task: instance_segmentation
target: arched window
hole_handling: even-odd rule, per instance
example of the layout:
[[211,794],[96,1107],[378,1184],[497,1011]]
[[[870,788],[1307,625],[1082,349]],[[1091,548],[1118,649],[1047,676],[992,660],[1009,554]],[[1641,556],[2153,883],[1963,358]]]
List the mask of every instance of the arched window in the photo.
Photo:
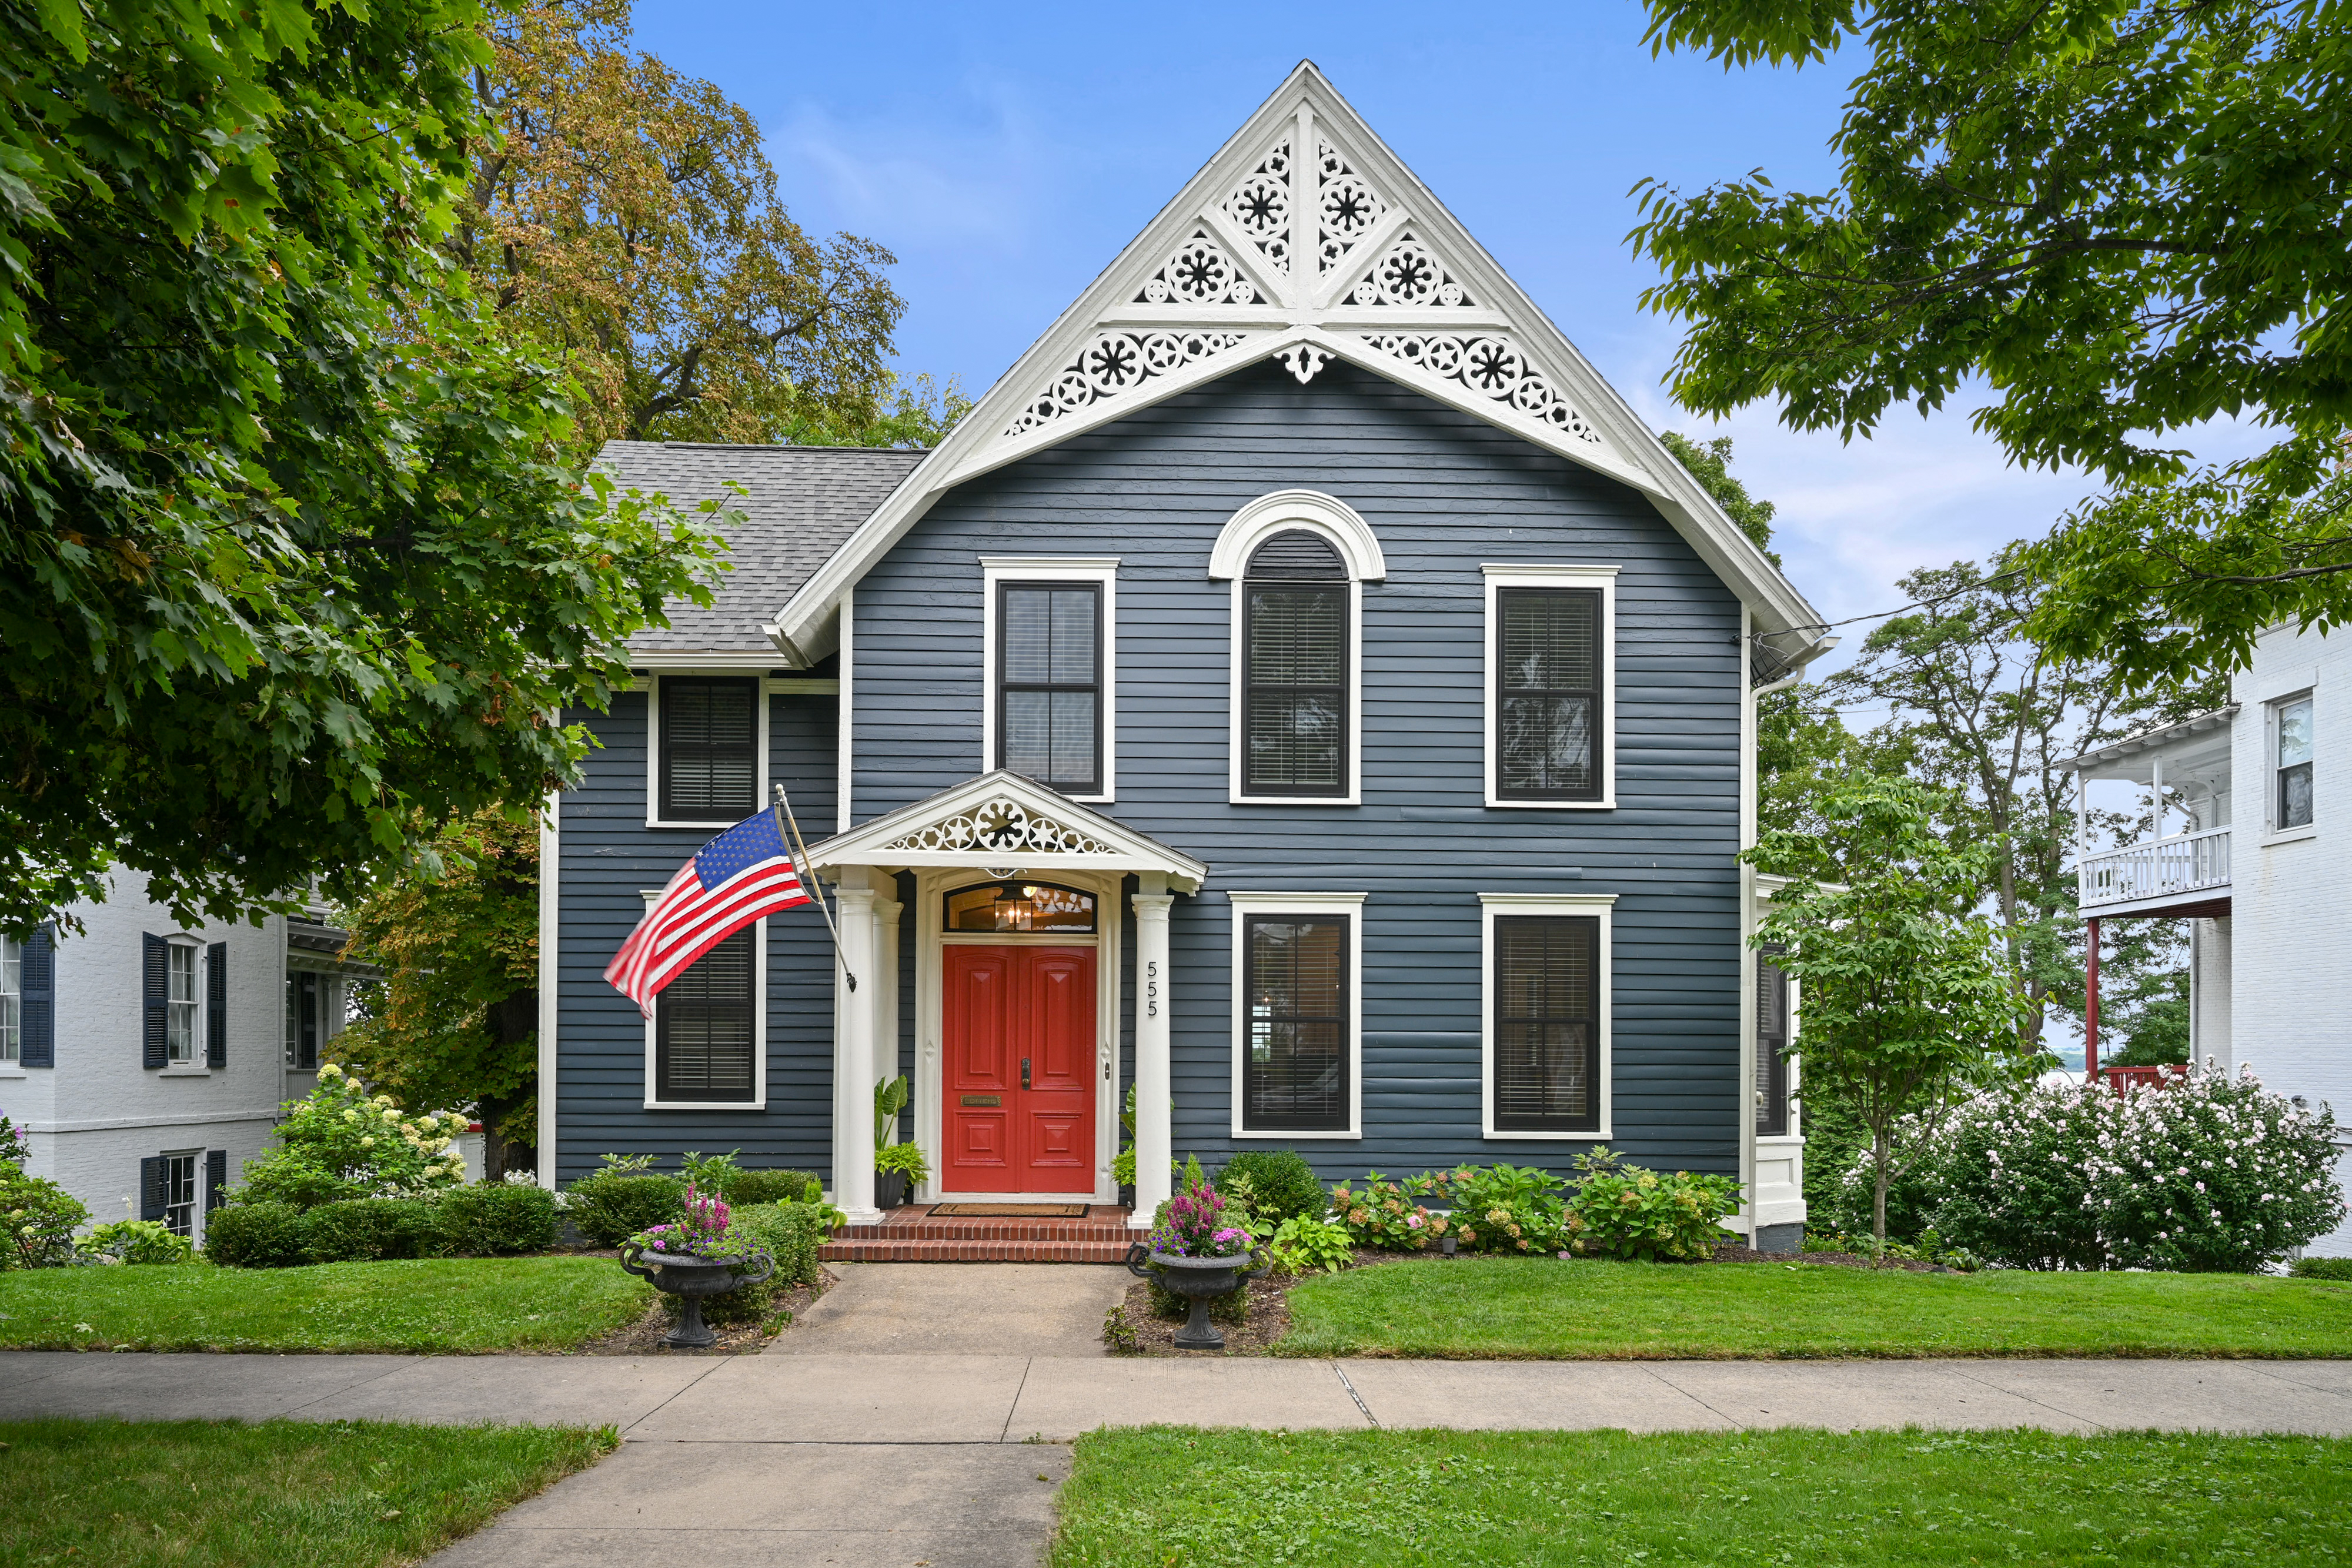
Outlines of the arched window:
[[1350,794],[1351,579],[1336,548],[1321,535],[1303,528],[1276,532],[1255,549],[1247,563],[1242,586],[1241,794],[1245,798],[1344,798]]

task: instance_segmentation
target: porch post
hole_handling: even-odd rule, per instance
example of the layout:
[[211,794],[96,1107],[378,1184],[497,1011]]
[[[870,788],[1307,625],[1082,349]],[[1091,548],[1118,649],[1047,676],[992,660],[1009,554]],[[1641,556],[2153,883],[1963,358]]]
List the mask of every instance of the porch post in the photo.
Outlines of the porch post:
[[2101,924],[2098,917],[2090,917],[2086,924],[2086,1002],[2085,1027],[2086,1087],[2098,1081],[2099,960]]
[[1169,921],[1172,897],[1167,894],[1165,873],[1145,872],[1139,876],[1139,891],[1132,900],[1137,920],[1136,1094],[1136,1203],[1129,1223],[1131,1228],[1148,1228],[1160,1204],[1170,1197],[1172,1143],[1170,1098]]
[[843,1087],[835,1099],[843,1123],[835,1141],[840,1155],[835,1176],[835,1201],[852,1224],[876,1224],[882,1218],[876,1205],[872,1106],[876,1081],[876,1001],[882,989],[874,962],[874,895],[865,867],[845,867],[838,889],[842,966],[858,979],[858,989],[844,996],[839,1012],[841,1038],[836,1065]]

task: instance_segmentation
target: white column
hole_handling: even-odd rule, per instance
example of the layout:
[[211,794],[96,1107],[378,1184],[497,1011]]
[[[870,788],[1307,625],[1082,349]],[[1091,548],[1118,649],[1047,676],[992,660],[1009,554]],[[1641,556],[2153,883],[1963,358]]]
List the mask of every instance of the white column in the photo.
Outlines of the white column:
[[1171,1196],[1171,1119],[1169,913],[1173,901],[1167,892],[1164,873],[1145,873],[1139,876],[1140,892],[1132,900],[1137,920],[1136,1091],[1136,1203],[1129,1228],[1148,1228],[1159,1205]]
[[[899,920],[904,905],[877,893],[873,904],[874,956],[873,1005],[875,1022],[875,1077],[877,1082],[898,1075],[900,1056],[898,973]],[[891,887],[890,878],[878,878],[886,890]]]
[[841,995],[838,1046],[835,1053],[837,1092],[835,1202],[852,1223],[875,1224],[882,1218],[875,1201],[872,1092],[877,1080],[874,1001],[879,987],[875,956],[874,895],[865,867],[845,868],[837,897],[843,968],[856,979],[856,990]]

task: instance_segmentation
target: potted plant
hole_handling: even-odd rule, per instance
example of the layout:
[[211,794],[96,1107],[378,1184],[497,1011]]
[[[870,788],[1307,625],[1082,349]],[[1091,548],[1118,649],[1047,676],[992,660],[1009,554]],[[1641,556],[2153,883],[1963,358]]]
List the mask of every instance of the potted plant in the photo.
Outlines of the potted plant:
[[702,1298],[768,1280],[775,1270],[772,1257],[752,1239],[732,1227],[729,1205],[717,1195],[704,1195],[689,1181],[680,1221],[655,1226],[629,1238],[619,1252],[623,1270],[650,1281],[656,1290],[681,1299],[681,1322],[662,1343],[676,1348],[705,1348],[716,1343],[716,1336],[701,1320]]
[[1190,1300],[1188,1321],[1172,1336],[1178,1349],[1222,1350],[1225,1339],[1208,1316],[1212,1299],[1230,1293],[1246,1281],[1263,1276],[1266,1268],[1255,1265],[1251,1231],[1226,1214],[1224,1201],[1198,1173],[1197,1164],[1189,1168],[1186,1190],[1170,1201],[1163,1218],[1146,1241],[1131,1249],[1127,1264],[1133,1275],[1154,1278],[1161,1288]]
[[877,1207],[887,1209],[907,1204],[914,1188],[929,1178],[929,1172],[925,1156],[917,1144],[893,1144],[877,1150],[876,1160],[876,1191]]

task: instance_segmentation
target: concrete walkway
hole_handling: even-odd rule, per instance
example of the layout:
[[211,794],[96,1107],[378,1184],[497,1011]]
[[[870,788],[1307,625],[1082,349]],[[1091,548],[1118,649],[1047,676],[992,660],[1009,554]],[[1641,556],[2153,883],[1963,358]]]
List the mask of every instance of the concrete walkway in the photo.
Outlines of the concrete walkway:
[[1062,1263],[834,1263],[837,1282],[806,1310],[799,1322],[770,1343],[768,1355],[855,1354],[979,1354],[1099,1359],[1108,1354],[1100,1337],[1105,1316],[1134,1281],[1123,1267]]

